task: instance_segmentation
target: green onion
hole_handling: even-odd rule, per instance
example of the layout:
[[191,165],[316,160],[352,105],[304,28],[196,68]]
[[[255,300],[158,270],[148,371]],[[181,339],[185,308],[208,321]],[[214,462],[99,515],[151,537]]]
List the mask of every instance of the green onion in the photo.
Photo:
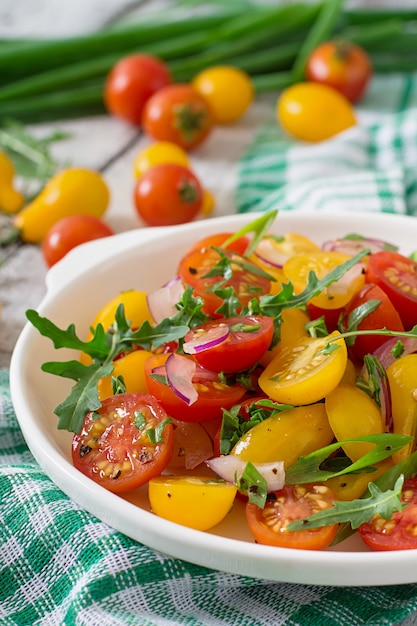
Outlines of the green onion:
[[417,71],[417,10],[347,10],[341,0],[324,0],[314,3],[293,0],[280,6],[257,5],[243,0],[236,0],[227,4],[211,1],[210,12],[192,13],[190,7],[175,7],[168,12],[141,17],[140,22],[115,25],[94,33],[61,39],[35,40],[31,39],[0,41],[0,119],[13,118],[28,123],[104,113],[103,86],[107,74],[120,58],[135,51],[152,54],[169,63],[175,82],[189,82],[198,72],[212,65],[229,64],[240,68],[251,74],[256,92],[279,91],[296,82],[304,80],[305,64],[309,55],[315,47],[325,40],[342,38],[363,46],[371,57],[376,73]]

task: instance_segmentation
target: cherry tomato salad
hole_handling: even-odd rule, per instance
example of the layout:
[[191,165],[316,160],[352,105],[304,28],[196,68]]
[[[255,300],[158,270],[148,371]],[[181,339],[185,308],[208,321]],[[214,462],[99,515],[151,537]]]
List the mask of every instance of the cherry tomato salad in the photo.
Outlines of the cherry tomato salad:
[[43,363],[43,371],[76,381],[69,396],[55,409],[59,428],[73,432],[72,457],[75,467],[101,486],[117,494],[144,487],[148,492],[151,511],[163,518],[204,531],[219,523],[239,499],[253,540],[266,545],[309,550],[324,549],[358,531],[366,545],[374,550],[417,549],[417,395],[415,377],[417,370],[417,262],[401,254],[395,244],[353,234],[318,245],[299,233],[270,234],[277,214],[272,210],[234,233],[218,233],[196,242],[183,256],[171,281],[149,293],[132,290],[118,295],[97,314],[86,340],[79,338],[73,325],[63,330],[33,310],[27,311],[28,320],[57,346],[80,350],[80,361]]

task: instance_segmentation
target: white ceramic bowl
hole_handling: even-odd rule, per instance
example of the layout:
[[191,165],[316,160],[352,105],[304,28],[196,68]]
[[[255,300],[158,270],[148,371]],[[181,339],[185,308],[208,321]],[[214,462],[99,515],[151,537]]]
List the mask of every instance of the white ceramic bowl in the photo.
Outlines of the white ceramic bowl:
[[[68,393],[72,382],[41,372],[41,363],[50,360],[66,360],[74,355],[66,350],[55,351],[51,343],[29,324],[24,329],[16,345],[11,364],[11,392],[18,420],[26,440],[35,458],[49,477],[70,497],[87,510],[114,528],[138,541],[167,554],[214,569],[283,582],[329,585],[381,585],[417,582],[416,551],[372,553],[365,549],[360,539],[356,536],[330,550],[319,552],[275,548],[255,544],[247,529],[238,505],[224,521],[210,532],[195,531],[158,518],[149,511],[145,489],[125,497],[114,495],[91,481],[72,466],[70,455],[71,433],[57,430],[54,409]],[[74,322],[80,336],[84,336],[97,312],[106,302],[123,290],[134,288],[149,291],[161,285],[175,273],[177,262],[187,247],[198,239],[215,232],[234,231],[255,218],[254,214],[209,219],[177,227],[137,230],[80,246],[49,271],[47,278],[47,294],[37,310],[62,328]],[[400,245],[403,253],[409,253],[417,247],[417,222],[415,218],[378,214],[280,214],[271,230],[283,234],[292,230],[301,233],[320,243],[327,239],[352,232],[383,239]]]

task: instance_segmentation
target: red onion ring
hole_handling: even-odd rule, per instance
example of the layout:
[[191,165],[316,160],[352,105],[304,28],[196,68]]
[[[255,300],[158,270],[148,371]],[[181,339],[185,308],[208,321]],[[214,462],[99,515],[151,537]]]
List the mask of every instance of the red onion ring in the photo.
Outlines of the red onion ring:
[[387,249],[388,247],[392,248],[396,247],[379,239],[367,238],[349,239],[340,238],[338,239],[330,240],[325,242],[321,245],[323,251],[334,251],[352,256],[365,249],[369,249],[373,253]]
[[178,397],[188,405],[193,404],[198,398],[198,394],[192,382],[193,376],[196,370],[196,365],[194,361],[188,358],[171,352],[165,363],[167,380],[170,387]]
[[261,261],[265,264],[277,268],[282,268],[285,262],[288,258],[288,255],[283,254],[278,251],[274,246],[270,239],[266,238],[260,241],[253,254]]
[[186,354],[196,354],[223,343],[229,334],[229,327],[223,323],[220,324],[209,328],[208,330],[202,330],[197,332],[195,338],[183,344],[183,349]]

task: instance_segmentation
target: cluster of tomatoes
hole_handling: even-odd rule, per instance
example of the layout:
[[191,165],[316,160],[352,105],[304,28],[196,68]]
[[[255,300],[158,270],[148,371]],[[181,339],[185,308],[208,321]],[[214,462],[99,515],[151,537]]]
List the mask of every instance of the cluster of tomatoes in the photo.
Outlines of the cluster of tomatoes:
[[[390,341],[382,334],[363,334],[349,346],[336,327],[336,317],[345,321],[368,305],[380,303],[358,321],[355,332],[388,329],[401,332],[411,329],[417,315],[417,300],[415,295],[416,263],[380,241],[360,238],[334,240],[330,251],[294,232],[278,238],[265,237],[243,264],[238,263],[248,248],[248,240],[244,235],[227,244],[232,233],[218,233],[195,243],[180,260],[174,289],[187,286],[203,301],[203,312],[210,318],[191,328],[184,338],[183,354],[173,341],[156,350],[138,349],[117,356],[112,374],[99,381],[100,410],[88,413],[81,432],[73,439],[73,462],[78,469],[109,490],[120,493],[147,485],[152,510],[166,519],[198,529],[207,529],[222,521],[238,493],[232,474],[225,484],[199,471],[206,461],[228,457],[235,463],[276,464],[278,458],[288,469],[296,460],[338,440],[352,462],[361,458],[368,444],[351,441],[357,437],[392,432],[404,435],[414,435],[415,400],[412,395],[417,356],[404,338],[408,355],[395,359],[391,351],[395,336]],[[324,549],[335,536],[338,524],[293,532],[284,530],[289,521],[306,517],[336,501],[360,499],[370,479],[368,471],[330,478],[326,483],[287,484],[273,492],[263,508],[247,502],[246,516],[251,531],[258,542],[278,546],[309,549]],[[280,294],[286,281],[291,281],[295,293],[303,293],[313,271],[319,280],[369,246],[375,246],[371,254],[307,303],[307,311],[297,307],[283,308],[279,342],[272,349],[273,314],[221,314],[222,296],[213,290],[220,277],[209,273],[218,263],[220,246],[235,270],[222,284],[223,291],[230,287],[242,307],[256,296]],[[122,293],[100,310],[91,327],[111,328],[118,305],[122,304],[133,327],[139,327],[145,322],[156,323],[152,294],[134,291]],[[397,514],[384,525],[378,516],[359,530],[373,549],[402,549],[415,546],[415,536],[406,530],[407,515],[416,508],[410,506],[405,517]],[[356,383],[365,354],[378,354],[385,367],[393,399],[382,407]],[[249,419],[249,408],[266,401],[266,418],[242,433],[227,453],[223,451],[224,413],[237,407],[243,419]],[[414,444],[408,445],[374,467],[373,479],[408,457]],[[325,318],[326,334],[314,336],[307,329],[315,320]],[[112,378],[123,377],[125,388],[122,394],[113,396]],[[267,402],[279,403],[285,410],[275,412]],[[250,385],[238,376],[249,372]],[[159,440],[148,434],[159,429]],[[331,340],[335,349],[327,349]],[[268,269],[268,276],[259,271]]]
[[199,179],[191,169],[187,154],[202,144],[209,136],[215,125],[233,123],[243,115],[253,100],[254,92],[250,77],[240,69],[230,66],[213,66],[197,74],[191,83],[174,83],[167,63],[153,56],[139,53],[122,58],[114,67],[105,82],[104,99],[108,112],[127,122],[141,127],[154,144],[140,153],[135,161],[135,175],[134,204],[139,215],[145,223],[151,226],[164,226],[184,223],[193,220],[200,212],[207,213],[214,200],[209,192],[204,190]]
[[295,137],[303,141],[314,142],[325,140],[355,125],[356,119],[353,105],[359,101],[365,94],[373,74],[372,62],[364,49],[358,45],[344,40],[324,42],[314,50],[307,60],[305,71],[306,82],[296,84],[283,91],[278,100],[276,110],[278,121],[285,130]]

